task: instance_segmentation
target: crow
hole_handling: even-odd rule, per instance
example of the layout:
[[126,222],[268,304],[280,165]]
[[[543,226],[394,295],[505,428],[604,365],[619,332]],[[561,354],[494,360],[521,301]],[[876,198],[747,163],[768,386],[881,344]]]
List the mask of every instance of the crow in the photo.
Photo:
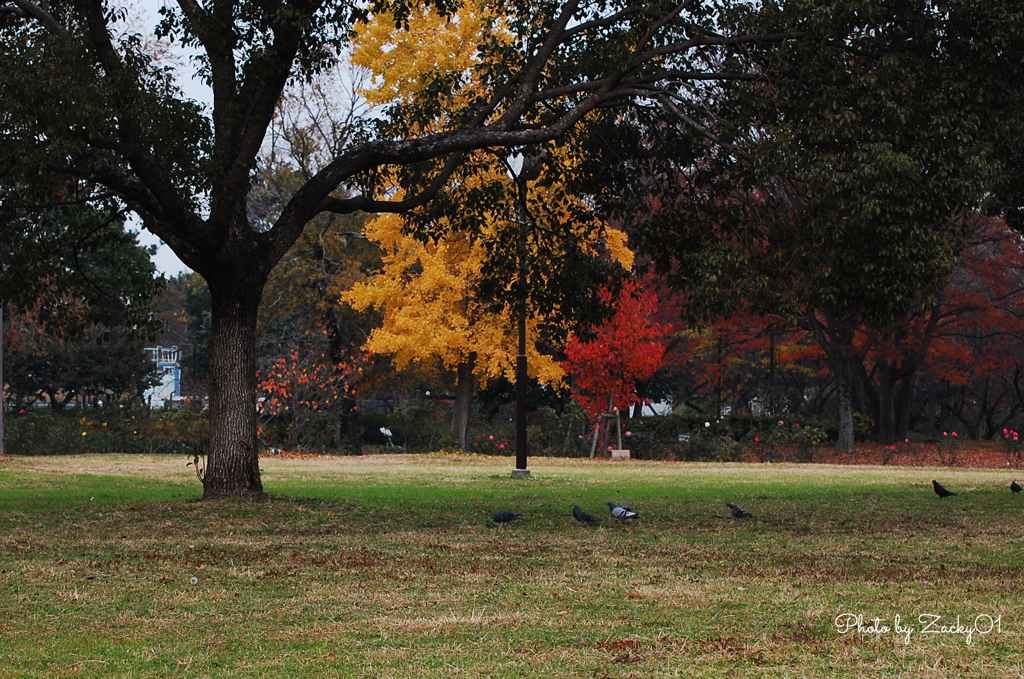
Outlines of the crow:
[[933,480],[932,482],[935,493],[941,498],[944,498],[950,496],[954,496],[957,494],[948,490],[944,487],[937,481]]
[[1011,482],[1010,486],[1010,490],[1015,494],[1021,492],[1022,488],[1015,480]]
[[734,518],[742,519],[743,518],[753,518],[753,515],[736,505],[730,502],[726,505],[730,510],[731,513]]
[[612,516],[621,523],[631,519],[637,518],[638,514],[631,509],[628,505],[624,506],[617,506],[612,502],[605,503],[609,506]]
[[580,509],[579,505],[574,505],[572,509],[574,518],[581,524],[586,526],[592,524],[601,523],[600,519]]
[[498,511],[490,517],[494,523],[503,524],[517,520],[524,519],[523,515],[506,511]]

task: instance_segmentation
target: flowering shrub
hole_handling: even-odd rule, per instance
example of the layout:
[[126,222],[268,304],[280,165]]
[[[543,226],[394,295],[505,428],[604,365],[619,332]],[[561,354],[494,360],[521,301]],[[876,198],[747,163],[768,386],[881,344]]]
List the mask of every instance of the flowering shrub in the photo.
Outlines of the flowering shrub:
[[910,451],[910,439],[908,438],[903,441],[883,446],[882,455],[882,465],[888,465],[894,456],[900,453],[904,453]]
[[779,420],[773,425],[764,426],[752,432],[751,440],[754,445],[754,452],[760,461],[772,461],[784,448],[787,452],[792,451],[796,460],[808,462],[812,462],[817,449],[827,440],[827,433],[823,428],[803,422],[787,422],[783,420]]
[[[593,427],[588,423],[586,414],[578,404],[572,403],[560,413],[550,406],[543,406],[528,414],[527,439],[529,456],[589,457]],[[514,455],[516,450],[515,415],[513,403],[502,407],[490,420],[479,418],[472,423],[469,444],[471,452],[489,455]]]
[[1007,465],[1015,467],[1019,467],[1021,463],[1024,452],[1024,441],[1021,441],[1020,433],[1014,429],[1004,428],[1002,432],[1002,443],[1007,456]]
[[958,446],[959,434],[955,431],[944,431],[942,434],[943,438],[939,442],[937,448],[940,461],[943,466],[955,466],[958,460]]

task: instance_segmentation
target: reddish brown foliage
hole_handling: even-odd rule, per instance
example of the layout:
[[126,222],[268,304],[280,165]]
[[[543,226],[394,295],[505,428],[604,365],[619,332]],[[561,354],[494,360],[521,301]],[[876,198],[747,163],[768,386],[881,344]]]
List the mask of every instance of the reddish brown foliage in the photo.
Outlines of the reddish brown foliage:
[[[626,285],[617,303],[617,310],[612,319],[598,329],[596,338],[589,342],[580,342],[575,336],[566,348],[568,359],[564,365],[565,370],[575,376],[574,397],[593,419],[614,407],[625,410],[636,401],[636,384],[651,377],[658,368],[665,350],[662,339],[672,326],[663,326],[654,320],[657,309],[657,297],[631,282]],[[603,289],[602,294],[607,302],[611,302],[611,293]]]

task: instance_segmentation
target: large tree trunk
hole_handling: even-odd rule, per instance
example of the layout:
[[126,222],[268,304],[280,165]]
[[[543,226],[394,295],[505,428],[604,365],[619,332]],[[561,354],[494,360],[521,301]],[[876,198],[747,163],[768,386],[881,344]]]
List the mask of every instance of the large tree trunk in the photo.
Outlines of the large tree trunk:
[[210,358],[210,443],[204,485],[204,500],[233,496],[260,497],[263,491],[260,475],[257,444],[256,377],[256,319],[262,292],[262,283],[227,276],[209,281],[212,307],[209,354]]
[[915,377],[913,373],[903,378],[901,385],[898,406],[897,440],[903,440],[907,439],[913,414],[912,412],[913,402],[913,394]]
[[838,435],[835,450],[839,452],[853,452],[855,448],[853,406],[856,373],[858,366],[862,364],[862,357],[855,355],[853,343],[857,320],[849,318],[839,319],[826,310],[822,312],[827,322],[823,322],[813,310],[808,309],[807,319],[814,330],[818,342],[825,353],[827,362],[835,380],[838,403]]
[[475,366],[476,354],[472,352],[466,361],[460,363],[457,369],[457,380],[452,427],[452,434],[457,438],[460,448],[464,451],[468,450],[468,427],[475,382],[473,371]]
[[75,392],[68,392],[64,394],[63,398],[60,398],[58,390],[54,389],[48,389],[44,390],[48,397],[51,410],[60,411],[65,410],[69,401],[75,396]]
[[840,452],[853,452],[855,448],[852,388],[850,377],[843,368],[836,373],[839,408],[838,426],[838,436],[835,451]]
[[895,398],[896,384],[892,377],[893,368],[879,368],[877,395],[876,434],[877,442],[884,445],[890,445],[895,441],[897,424],[896,417],[896,403]]

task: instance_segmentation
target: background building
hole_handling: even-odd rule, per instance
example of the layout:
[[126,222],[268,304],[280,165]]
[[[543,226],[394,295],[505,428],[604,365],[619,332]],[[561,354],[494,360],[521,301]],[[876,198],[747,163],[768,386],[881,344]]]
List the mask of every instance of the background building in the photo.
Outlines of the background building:
[[179,359],[180,352],[178,346],[166,347],[159,346],[146,348],[157,367],[157,371],[160,377],[160,383],[144,391],[144,398],[147,405],[152,408],[162,408],[181,399],[180,387],[181,381],[181,371]]

